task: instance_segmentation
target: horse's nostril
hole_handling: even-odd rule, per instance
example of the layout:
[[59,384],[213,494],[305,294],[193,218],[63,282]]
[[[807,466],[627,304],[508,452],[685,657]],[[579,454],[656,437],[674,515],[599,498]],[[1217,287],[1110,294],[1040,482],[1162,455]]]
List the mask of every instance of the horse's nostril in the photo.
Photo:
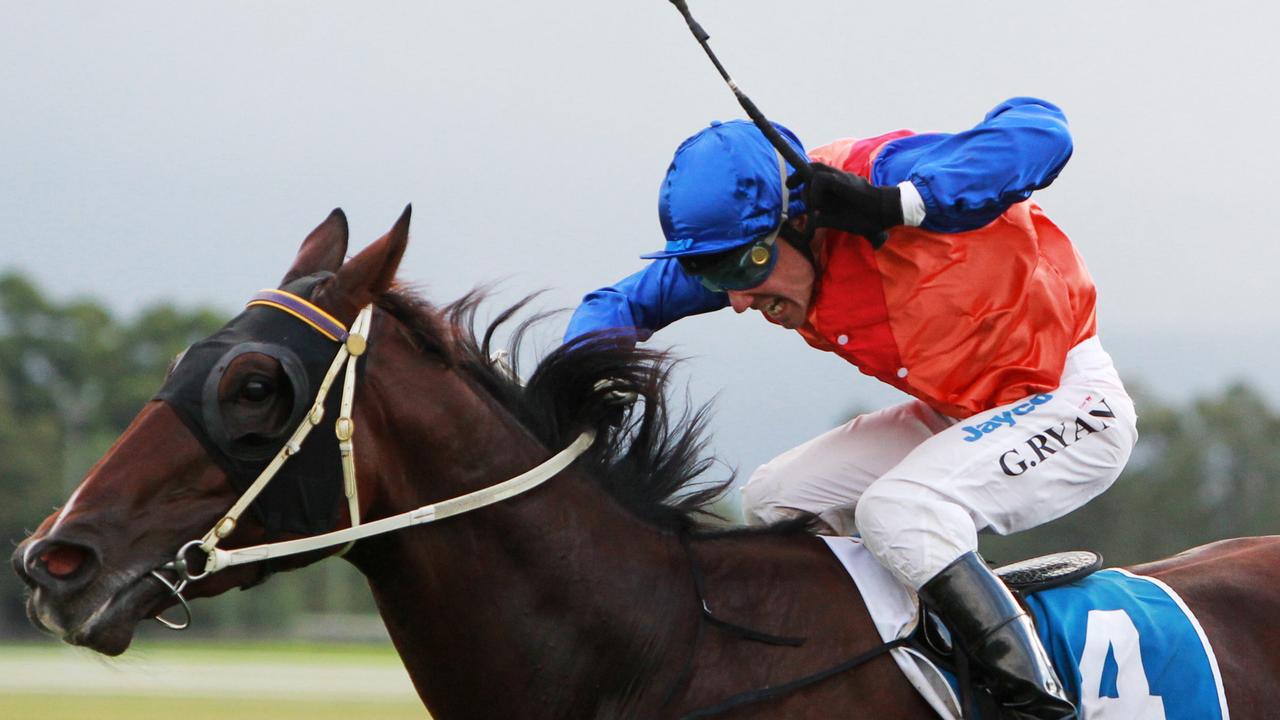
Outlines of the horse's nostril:
[[60,579],[65,579],[77,572],[83,565],[88,555],[84,549],[73,545],[57,545],[42,553],[39,557],[47,572],[54,577]]
[[45,538],[29,540],[19,545],[12,558],[12,564],[18,575],[31,591],[44,591],[46,597],[68,598],[92,585],[101,576],[102,556],[94,544],[85,542]]

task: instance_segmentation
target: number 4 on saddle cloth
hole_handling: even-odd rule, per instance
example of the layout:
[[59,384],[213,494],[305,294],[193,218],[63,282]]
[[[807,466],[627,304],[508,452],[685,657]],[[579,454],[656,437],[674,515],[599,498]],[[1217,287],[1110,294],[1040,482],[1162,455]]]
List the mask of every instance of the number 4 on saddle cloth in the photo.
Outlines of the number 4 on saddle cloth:
[[[1083,720],[1230,720],[1215,655],[1197,620],[1174,590],[1158,580],[1114,568],[1089,574],[1088,570],[1074,573],[1063,584],[1046,587],[1033,581],[1024,595],[1041,639]],[[886,642],[920,631],[917,599],[883,568],[855,538],[822,537],[854,578],[881,636]],[[895,649],[891,655],[907,678],[942,718],[960,720],[959,686],[954,673],[933,661],[937,656],[909,646]],[[1008,579],[1011,568],[996,571]],[[1021,563],[1022,578],[1025,582],[1028,568]],[[985,715],[980,720],[999,720]]]

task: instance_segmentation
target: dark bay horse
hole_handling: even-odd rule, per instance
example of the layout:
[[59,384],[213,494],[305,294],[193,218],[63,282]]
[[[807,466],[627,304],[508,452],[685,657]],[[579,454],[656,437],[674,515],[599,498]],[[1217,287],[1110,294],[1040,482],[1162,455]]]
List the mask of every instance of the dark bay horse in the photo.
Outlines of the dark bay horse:
[[[489,358],[490,331],[480,339],[470,330],[477,300],[472,296],[440,311],[392,283],[408,238],[408,210],[389,233],[346,262],[347,222],[337,210],[305,240],[281,287],[306,281],[306,299],[348,327],[367,304],[374,312],[353,415],[358,516],[366,523],[500,483],[542,463],[588,430],[599,438],[579,460],[535,490],[466,514],[357,541],[343,556],[366,576],[386,625],[424,703],[436,718],[678,718],[734,695],[821,671],[881,644],[865,606],[844,570],[820,540],[794,525],[758,531],[713,532],[698,524],[698,507],[724,488],[689,489],[702,470],[699,416],[671,417],[663,400],[664,363],[654,354],[601,339],[552,351],[522,386]],[[33,622],[68,642],[115,656],[128,648],[137,622],[156,616],[176,601],[152,571],[172,566],[176,551],[220,522],[244,488],[233,464],[217,461],[219,434],[194,426],[172,399],[150,401],[64,505],[16,549],[13,566],[32,590],[28,607]],[[1161,578],[1183,595],[1214,644],[1235,719],[1273,717],[1280,706],[1280,654],[1272,627],[1280,609],[1280,540],[1256,537],[1219,543],[1132,570]],[[221,414],[211,420],[236,443],[280,446],[298,412],[289,350],[261,350],[257,345],[218,366],[205,400]],[[907,719],[933,716],[890,659],[880,656],[860,667],[776,699],[735,709],[728,717]],[[322,492],[309,500],[310,521],[290,524],[265,504],[225,536],[230,549],[306,535],[298,526],[322,518],[320,530],[348,527],[353,519],[341,492]],[[185,593],[208,597],[338,553],[336,546],[273,560],[232,566],[191,582]],[[704,618],[702,600],[723,620],[770,634],[807,637],[802,647],[760,643]],[[642,399],[620,423],[613,391],[635,391]],[[294,343],[291,339],[250,337],[244,342]],[[297,498],[276,496],[271,502],[290,506]],[[322,472],[314,481],[343,481]]]

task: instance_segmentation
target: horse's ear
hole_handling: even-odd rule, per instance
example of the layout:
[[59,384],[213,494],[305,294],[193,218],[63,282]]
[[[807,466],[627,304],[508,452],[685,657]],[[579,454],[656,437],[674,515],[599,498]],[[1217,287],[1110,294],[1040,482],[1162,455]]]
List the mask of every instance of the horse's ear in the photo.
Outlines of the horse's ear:
[[407,244],[411,210],[410,204],[389,232],[342,265],[337,274],[337,288],[357,309],[372,302],[391,287]]
[[280,282],[281,287],[298,278],[324,271],[337,272],[345,258],[348,240],[348,223],[345,215],[340,208],[335,208],[324,221],[311,232],[303,242],[291,267]]

